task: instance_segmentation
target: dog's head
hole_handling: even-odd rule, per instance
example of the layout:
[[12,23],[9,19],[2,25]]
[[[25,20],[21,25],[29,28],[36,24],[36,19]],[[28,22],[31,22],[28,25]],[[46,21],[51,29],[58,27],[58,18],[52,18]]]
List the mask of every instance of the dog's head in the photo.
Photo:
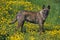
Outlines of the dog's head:
[[50,7],[50,6],[49,4],[46,8],[45,5],[43,5],[42,10],[43,8],[43,12],[44,14],[49,13]]

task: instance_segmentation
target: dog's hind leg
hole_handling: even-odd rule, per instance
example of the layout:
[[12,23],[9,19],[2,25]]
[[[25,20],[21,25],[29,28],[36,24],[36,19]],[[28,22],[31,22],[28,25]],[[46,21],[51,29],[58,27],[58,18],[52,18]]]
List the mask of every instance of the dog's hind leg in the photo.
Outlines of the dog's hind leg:
[[21,26],[21,33],[23,31],[23,27],[24,21],[24,16],[23,15],[19,16],[21,15],[17,16],[18,25],[17,29],[19,29]]

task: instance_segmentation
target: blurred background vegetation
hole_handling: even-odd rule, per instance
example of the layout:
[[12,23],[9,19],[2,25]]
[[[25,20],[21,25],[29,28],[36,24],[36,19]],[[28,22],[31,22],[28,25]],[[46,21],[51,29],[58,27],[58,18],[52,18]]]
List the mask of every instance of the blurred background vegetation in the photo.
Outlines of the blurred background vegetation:
[[[60,0],[0,0],[0,40],[60,40]],[[25,30],[22,30],[27,32],[25,33],[21,33],[19,28],[18,31],[15,32],[15,28],[17,27],[18,23],[16,22],[15,24],[9,25],[9,24],[15,17],[18,11],[22,10],[33,11],[33,12],[40,11],[42,8],[43,3],[45,6],[46,4],[46,8],[48,4],[49,6],[50,4],[51,8],[48,18],[47,17],[46,21],[44,25],[45,33],[44,33],[41,35],[39,35],[39,33],[37,31],[39,28],[38,24],[35,24],[27,22],[24,23],[24,28],[23,29]]]

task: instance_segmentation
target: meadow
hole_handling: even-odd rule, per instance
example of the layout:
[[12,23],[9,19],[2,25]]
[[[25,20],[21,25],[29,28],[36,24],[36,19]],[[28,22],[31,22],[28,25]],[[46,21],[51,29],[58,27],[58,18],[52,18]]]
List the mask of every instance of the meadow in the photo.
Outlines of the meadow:
[[[0,40],[60,40],[60,0],[0,0]],[[36,12],[41,10],[42,9],[42,5],[46,5],[47,8],[47,5],[50,5],[51,7],[48,17],[46,20],[45,24],[44,22],[44,27],[45,31],[43,34],[43,31],[41,35],[40,36],[39,32],[37,32],[39,28],[38,24],[35,24],[27,22],[24,23],[24,29],[23,27],[24,31],[23,29],[24,33],[20,32],[21,31],[19,27],[18,31],[15,31],[16,28],[18,24],[17,22],[13,24],[10,25],[9,23],[14,19],[18,11],[24,10]],[[26,31],[26,32],[25,33],[25,31]]]

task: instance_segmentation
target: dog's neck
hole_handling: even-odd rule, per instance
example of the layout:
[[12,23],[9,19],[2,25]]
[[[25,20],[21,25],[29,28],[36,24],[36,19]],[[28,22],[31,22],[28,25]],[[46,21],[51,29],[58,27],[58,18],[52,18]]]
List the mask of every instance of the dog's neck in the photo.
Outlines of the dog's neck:
[[48,13],[45,14],[42,9],[40,12],[39,12],[41,17],[42,17],[43,20],[45,20],[48,15]]

